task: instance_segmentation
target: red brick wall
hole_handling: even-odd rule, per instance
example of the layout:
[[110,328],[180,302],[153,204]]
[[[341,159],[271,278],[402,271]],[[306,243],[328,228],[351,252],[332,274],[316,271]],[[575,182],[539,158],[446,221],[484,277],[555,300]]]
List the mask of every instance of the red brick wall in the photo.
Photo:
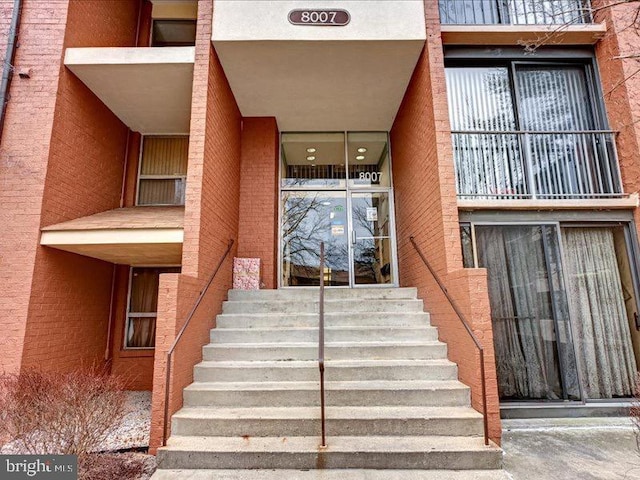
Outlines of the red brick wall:
[[[636,13],[639,7],[637,3],[625,4],[600,10],[596,17],[596,21],[604,21],[608,26],[607,35],[596,45],[596,54],[610,129],[619,132],[616,141],[624,192],[636,195],[640,190],[640,59],[629,57],[640,53],[640,45],[636,29],[630,25],[636,20]],[[635,208],[634,213],[635,223],[640,235],[640,209]],[[594,7],[612,3],[607,0],[594,2]]]
[[56,103],[67,11],[67,1],[50,1],[45,4],[35,0],[24,2],[22,17],[20,47],[17,52],[15,64],[19,68],[32,68],[31,79],[15,77],[10,90],[11,99],[8,106],[5,126],[0,145],[0,200],[3,207],[0,219],[3,229],[2,241],[0,245],[0,282],[3,286],[3,293],[0,299],[0,321],[3,334],[0,338],[0,370],[16,371],[21,367],[22,351],[37,248],[39,240],[40,217],[50,141]]
[[[65,67],[61,66],[41,212],[41,227],[119,207],[128,129],[86,86]],[[36,366],[46,358],[46,368],[59,370],[104,361],[110,312],[113,264],[52,249],[39,247],[36,256],[29,311],[24,341],[23,367]],[[138,12],[138,0],[72,0],[69,4],[64,47],[91,46],[134,46]]]
[[[162,443],[164,392],[166,369],[166,353],[186,318],[187,313],[227,247],[229,239],[233,239],[237,246],[239,209],[240,177],[241,117],[227,80],[211,44],[211,30],[213,6],[211,0],[203,0],[198,3],[198,20],[194,74],[185,214],[185,237],[183,247],[182,274],[161,274],[155,361],[152,406],[151,452]],[[169,413],[175,412],[182,404],[182,390],[193,380],[193,366],[201,360],[201,346],[208,342],[210,329],[215,326],[215,319],[231,285],[231,261],[236,249],[235,245],[192,320],[175,352],[171,379]]]
[[277,287],[277,245],[278,237],[277,230],[278,214],[277,210],[279,134],[275,118],[245,118],[243,122],[241,164],[240,209],[238,257],[261,258],[261,278],[264,288],[272,289]]
[[619,132],[617,141],[619,158],[624,187],[627,194],[640,191],[640,71],[640,58],[618,58],[640,53],[640,49],[637,32],[634,28],[630,28],[639,5],[635,3],[602,10],[597,17],[597,21],[605,21],[609,28],[603,40],[597,44],[596,52],[610,127]]
[[9,34],[10,25],[13,12],[14,0],[0,0],[0,65],[4,65],[4,62]]
[[443,54],[436,2],[425,1],[428,40],[417,65],[391,132],[391,137],[399,260],[400,281],[402,285],[418,287],[420,296],[425,300],[426,309],[432,314],[432,323],[439,327],[440,339],[448,343],[448,357],[459,365],[459,379],[472,388],[472,401],[475,408],[482,411],[479,356],[473,344],[442,293],[419,258],[409,240],[413,236],[455,300],[459,305],[485,349],[491,438],[499,442],[501,434],[491,325],[485,271],[481,269],[462,269],[460,238],[455,187],[455,180],[446,94]]

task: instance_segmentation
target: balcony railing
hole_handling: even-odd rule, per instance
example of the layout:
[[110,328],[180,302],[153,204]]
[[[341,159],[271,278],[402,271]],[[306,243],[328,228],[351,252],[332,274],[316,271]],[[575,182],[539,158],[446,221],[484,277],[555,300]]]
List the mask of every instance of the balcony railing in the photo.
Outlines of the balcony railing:
[[439,0],[440,19],[442,24],[479,24],[483,25],[492,24],[525,25],[567,25],[593,23],[590,0]]
[[613,198],[624,196],[621,185],[619,167],[615,145],[615,133],[610,131],[593,131],[548,132],[530,131],[502,131],[452,132],[458,197],[462,199],[558,199]]

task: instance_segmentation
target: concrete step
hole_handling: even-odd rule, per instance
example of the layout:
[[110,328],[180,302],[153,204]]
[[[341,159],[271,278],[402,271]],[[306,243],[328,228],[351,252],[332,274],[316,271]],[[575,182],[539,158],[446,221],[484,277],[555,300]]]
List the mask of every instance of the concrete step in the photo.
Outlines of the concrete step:
[[[431,341],[415,342],[404,341],[389,342],[379,341],[377,342],[333,342],[325,344],[325,359],[330,360],[367,359],[446,359],[446,344]],[[276,343],[247,343],[225,344],[208,344],[203,347],[203,360],[314,360],[318,358],[318,345],[314,342],[280,342]]]
[[480,470],[501,468],[502,451],[494,445],[485,446],[481,437],[403,436],[330,437],[327,448],[319,448],[318,437],[195,437],[170,436],[167,447],[159,448],[157,456],[159,469],[228,469],[232,468],[255,469],[329,469],[352,468],[385,469],[429,469]]
[[257,469],[253,470],[157,470],[150,480],[512,480],[511,476],[503,470],[391,470],[351,469],[299,470],[272,470]]
[[[386,312],[390,313],[399,312],[423,312],[423,301],[416,299],[392,299],[388,300],[370,299],[356,300],[343,299],[339,300],[325,300],[325,312]],[[319,306],[318,301],[298,301],[294,300],[278,301],[227,301],[223,303],[223,313],[317,313]]]
[[[391,327],[412,326],[429,326],[429,314],[424,312],[368,312],[364,314],[356,312],[348,313],[341,312],[325,313],[325,327],[342,326],[387,326]],[[250,314],[236,313],[234,314],[221,314],[217,316],[216,321],[217,328],[267,328],[290,327],[317,327],[319,319],[318,313],[291,313],[287,314],[273,313],[256,313]]]
[[[335,382],[325,382],[326,405],[338,406],[468,406],[470,401],[469,388],[457,381],[367,381]],[[319,382],[195,382],[184,389],[184,406],[249,407],[272,406],[282,407],[289,406],[316,406],[320,404]]]
[[[457,365],[445,359],[433,359],[431,360],[332,360],[326,362],[325,377],[327,381],[372,380],[457,380]],[[194,380],[198,382],[223,382],[227,381],[244,382],[275,381],[317,381],[319,377],[318,364],[316,359],[303,361],[204,361],[194,367]]]
[[[326,412],[326,427],[328,436],[411,436],[432,435],[455,436],[480,436],[484,433],[482,415],[468,407],[350,407],[327,407]],[[173,416],[171,427],[172,435],[187,436],[270,437],[285,436],[309,436],[318,435],[320,431],[320,407],[280,407],[224,408],[188,407],[182,409]]]
[[[433,327],[369,327],[333,326],[325,328],[325,342],[352,342],[385,340],[386,341],[406,340],[423,341],[438,341],[438,330]],[[210,334],[211,342],[216,343],[258,343],[262,342],[269,343],[278,342],[284,340],[288,342],[317,342],[319,334],[318,327],[300,327],[296,328],[254,328],[250,329],[238,328],[220,328],[212,329]]]
[[[351,288],[325,288],[325,300],[352,299],[417,299],[417,289],[410,287],[396,288],[375,287]],[[255,301],[264,300],[275,301],[282,300],[317,301],[319,297],[319,287],[303,287],[301,288],[286,288],[274,290],[229,290],[228,300],[232,301]]]

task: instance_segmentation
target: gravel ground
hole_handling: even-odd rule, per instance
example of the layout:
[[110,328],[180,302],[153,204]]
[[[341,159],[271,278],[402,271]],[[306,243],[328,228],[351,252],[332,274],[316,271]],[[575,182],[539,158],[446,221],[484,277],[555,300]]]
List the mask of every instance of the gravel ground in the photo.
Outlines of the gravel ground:
[[116,451],[134,448],[147,448],[149,444],[150,421],[151,411],[151,392],[145,391],[129,391],[127,395],[126,409],[127,413],[123,421],[109,436],[106,442],[98,448],[101,451]]

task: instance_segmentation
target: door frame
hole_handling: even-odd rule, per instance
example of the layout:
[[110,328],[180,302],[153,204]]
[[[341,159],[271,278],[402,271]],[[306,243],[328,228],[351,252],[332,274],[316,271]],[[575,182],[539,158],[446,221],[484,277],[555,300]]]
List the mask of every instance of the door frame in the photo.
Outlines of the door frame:
[[[328,286],[324,288],[380,288],[399,287],[399,277],[398,262],[393,174],[390,135],[388,131],[374,131],[378,133],[385,133],[387,142],[389,169],[389,187],[359,187],[353,188],[349,186],[348,133],[359,133],[374,132],[367,130],[359,131],[355,130],[333,131],[329,130],[325,132],[289,131],[279,133],[277,180],[278,185],[277,198],[278,209],[276,227],[278,232],[277,237],[277,276],[276,289],[283,289],[318,288],[314,286],[307,287],[303,286],[288,286],[282,285],[282,262],[283,258],[282,240],[282,191],[314,192],[323,191],[345,192],[346,197],[347,221],[349,276],[349,286]],[[355,285],[353,274],[353,248],[351,242],[352,219],[351,196],[353,192],[367,193],[386,192],[389,196],[390,234],[392,262],[392,282],[388,284],[371,284]],[[342,133],[344,137],[345,181],[345,188],[329,188],[325,187],[315,188],[306,187],[288,188],[282,188],[282,135],[287,134],[298,134],[312,133]]]

